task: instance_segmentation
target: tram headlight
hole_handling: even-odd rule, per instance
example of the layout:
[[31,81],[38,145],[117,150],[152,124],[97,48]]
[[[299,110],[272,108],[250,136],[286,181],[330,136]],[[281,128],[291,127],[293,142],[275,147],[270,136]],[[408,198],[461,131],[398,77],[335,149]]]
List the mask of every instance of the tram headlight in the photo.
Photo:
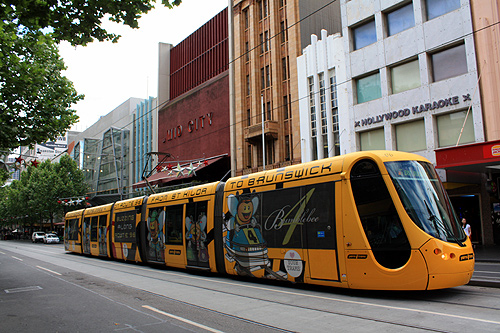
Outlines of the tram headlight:
[[454,259],[456,257],[455,253],[451,253],[449,254],[442,252],[442,250],[438,248],[435,248],[433,252],[434,252],[435,255],[439,255],[443,260]]

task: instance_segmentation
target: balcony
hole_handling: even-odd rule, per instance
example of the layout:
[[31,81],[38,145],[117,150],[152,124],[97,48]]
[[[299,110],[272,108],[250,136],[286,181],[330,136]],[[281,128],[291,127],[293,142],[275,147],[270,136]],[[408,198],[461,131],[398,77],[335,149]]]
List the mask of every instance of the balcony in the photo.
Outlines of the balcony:
[[[244,128],[244,138],[246,142],[253,143],[261,142],[262,138],[262,124],[260,123]],[[277,121],[264,121],[264,135],[266,136],[266,140],[268,138],[278,139],[278,128],[279,126]]]

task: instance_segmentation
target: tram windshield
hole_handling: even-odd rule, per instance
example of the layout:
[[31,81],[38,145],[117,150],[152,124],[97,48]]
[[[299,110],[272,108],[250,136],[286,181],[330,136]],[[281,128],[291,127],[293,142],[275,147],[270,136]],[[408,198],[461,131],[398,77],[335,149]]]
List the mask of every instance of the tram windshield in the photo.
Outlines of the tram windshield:
[[434,168],[430,163],[417,161],[399,161],[395,162],[386,162],[385,165],[407,213],[414,223],[428,234],[444,241],[457,243],[461,246],[465,246],[463,243],[466,237],[461,227],[458,219],[451,205],[451,203],[438,177]]

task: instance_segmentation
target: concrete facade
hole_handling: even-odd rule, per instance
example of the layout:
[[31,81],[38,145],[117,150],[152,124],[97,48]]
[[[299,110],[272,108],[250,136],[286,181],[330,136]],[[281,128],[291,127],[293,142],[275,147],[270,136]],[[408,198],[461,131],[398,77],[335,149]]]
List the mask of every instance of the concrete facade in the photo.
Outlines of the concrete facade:
[[[296,58],[301,54],[303,37],[308,41],[310,34],[321,32],[318,24],[322,22],[333,32],[340,32],[339,20],[332,20],[332,17],[340,17],[339,2],[294,0],[282,1],[256,0],[234,0],[233,4],[234,52],[235,117],[234,122],[234,135],[236,141],[233,153],[236,157],[235,174],[239,175],[301,162],[299,96],[297,83],[298,77]],[[325,14],[322,20],[313,20],[321,14]]]
[[[498,88],[500,81],[499,57],[500,36],[494,22],[498,22],[499,6],[498,1],[448,1],[449,9],[438,8],[437,14],[428,11],[432,5],[426,0],[401,1],[391,0],[366,1],[358,0],[340,1],[342,17],[342,35],[322,34],[320,39],[314,36],[297,61],[301,122],[302,157],[304,161],[325,156],[318,147],[324,144],[319,136],[311,139],[312,128],[320,128],[321,78],[327,79],[336,74],[341,153],[370,149],[400,150],[414,152],[427,158],[436,165],[438,154],[446,154],[449,148],[468,147],[499,139]],[[473,242],[492,245],[500,236],[500,218],[495,217],[494,205],[500,206],[500,194],[491,187],[500,181],[497,165],[482,165],[472,163],[472,165],[437,169],[459,217],[466,217],[473,228]],[[375,76],[379,92],[365,101],[358,91],[364,89],[360,81]],[[399,15],[409,17],[414,21],[396,33],[391,33],[391,20]],[[404,74],[404,78],[415,76],[413,86],[401,88],[398,84],[398,70],[407,66],[415,69]],[[371,26],[374,31],[371,42],[357,48],[357,32]],[[450,56],[437,67],[439,54],[445,54],[449,50],[460,50],[460,57]],[[331,147],[332,127],[329,113],[327,146]],[[463,72],[453,73],[454,68],[464,67]],[[329,105],[328,83],[325,103]],[[312,109],[315,114],[315,126],[311,119]],[[443,68],[450,72],[441,73]],[[312,83],[312,96],[309,89]]]

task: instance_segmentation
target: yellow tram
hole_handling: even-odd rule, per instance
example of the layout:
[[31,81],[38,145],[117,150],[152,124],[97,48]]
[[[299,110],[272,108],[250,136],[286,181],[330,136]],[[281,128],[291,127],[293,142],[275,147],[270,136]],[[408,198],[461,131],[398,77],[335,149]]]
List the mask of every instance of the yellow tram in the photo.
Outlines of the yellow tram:
[[67,251],[137,262],[158,263],[172,267],[205,270],[220,273],[347,288],[382,290],[421,290],[445,288],[467,284],[473,274],[474,256],[470,241],[463,232],[446,193],[431,163],[418,155],[391,151],[371,151],[354,153],[233,178],[219,182],[117,202],[112,204],[71,212],[66,215],[65,247]]

